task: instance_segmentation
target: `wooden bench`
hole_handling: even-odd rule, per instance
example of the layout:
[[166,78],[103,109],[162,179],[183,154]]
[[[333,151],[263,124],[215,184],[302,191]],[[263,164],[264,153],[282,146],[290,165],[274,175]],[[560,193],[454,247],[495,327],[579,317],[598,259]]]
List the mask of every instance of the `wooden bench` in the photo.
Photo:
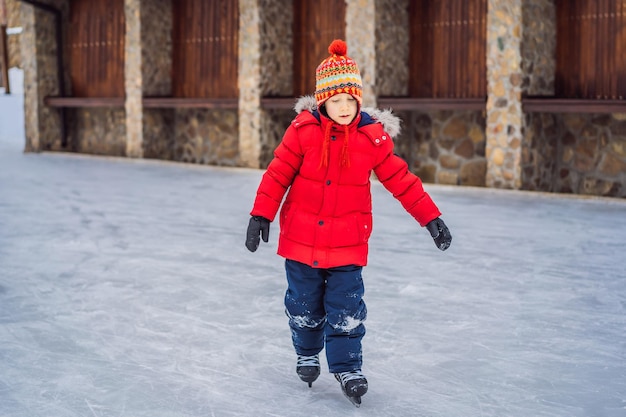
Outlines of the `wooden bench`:
[[378,107],[383,108],[391,108],[398,111],[403,110],[429,111],[444,110],[485,110],[486,106],[486,98],[421,98],[399,97],[380,97],[378,100]]
[[[626,99],[569,99],[549,97],[529,97],[522,97],[522,104],[524,112],[567,113],[626,113]],[[486,99],[466,98],[418,98],[396,97],[379,97],[378,102],[378,108],[391,108],[396,111],[405,110],[423,111],[444,110],[486,110]],[[142,102],[144,108],[195,108],[218,109],[238,109],[238,98],[187,98],[165,97],[143,97]],[[91,98],[77,97],[51,97],[44,98],[44,103],[50,107],[65,108],[91,108],[124,107],[125,98],[119,97],[112,98],[96,97]],[[289,110],[294,108],[297,97],[263,97],[260,102],[263,109]]]
[[531,113],[536,113],[540,112],[547,113],[626,113],[626,100],[622,99],[572,99],[548,97],[523,97],[522,100],[523,111]]
[[[485,110],[486,99],[458,99],[436,98],[418,98],[396,97],[379,97],[377,104],[379,108],[391,108],[394,110],[418,110],[422,111],[437,110]],[[293,109],[297,99],[296,97],[263,97],[261,100],[261,107],[267,109]]]
[[[193,98],[159,97],[143,97],[142,102],[143,108],[196,108],[219,109],[236,109],[238,106],[238,99]],[[49,96],[44,99],[44,104],[51,107],[60,108],[107,108],[124,107],[126,100],[122,97],[105,98],[107,97],[55,97]]]

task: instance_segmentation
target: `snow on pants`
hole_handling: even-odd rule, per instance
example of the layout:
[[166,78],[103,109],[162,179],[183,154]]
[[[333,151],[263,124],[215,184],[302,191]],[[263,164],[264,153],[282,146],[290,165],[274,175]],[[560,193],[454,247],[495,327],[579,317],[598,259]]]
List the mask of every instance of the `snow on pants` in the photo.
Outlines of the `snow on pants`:
[[367,314],[366,306],[363,300],[364,288],[360,266],[350,265],[325,269],[313,268],[305,264],[287,259],[285,264],[288,287],[285,297],[285,304],[291,330],[293,344],[297,354],[309,356],[317,354],[325,347],[329,370],[332,373],[361,369],[362,361],[361,341],[365,333],[364,321]]

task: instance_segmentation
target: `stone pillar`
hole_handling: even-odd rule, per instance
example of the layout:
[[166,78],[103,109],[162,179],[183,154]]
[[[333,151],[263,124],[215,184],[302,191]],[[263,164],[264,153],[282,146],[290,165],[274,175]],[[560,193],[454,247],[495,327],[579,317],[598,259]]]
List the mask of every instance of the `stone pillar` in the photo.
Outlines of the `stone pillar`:
[[24,93],[25,133],[26,139],[25,152],[37,152],[47,150],[62,150],[61,129],[62,123],[60,111],[49,107],[44,104],[44,97],[49,96],[55,96],[59,94],[56,33],[56,26],[55,15],[49,12],[41,10],[22,2],[21,7],[21,18],[23,29],[20,47],[23,59],[22,63],[24,71]]
[[521,142],[524,120],[521,101],[523,76],[522,63],[522,0],[488,0],[487,33],[487,66],[488,88],[486,135],[486,153],[487,163],[486,186],[496,188],[519,189],[522,183],[521,158]]
[[40,103],[37,92],[38,79],[37,72],[36,45],[36,35],[34,31],[35,25],[35,11],[32,6],[22,5],[21,20],[23,29],[21,39],[20,50],[24,52],[22,61],[24,90],[24,112],[25,152],[40,152],[39,121],[39,115]]
[[[141,68],[143,96],[172,96],[172,62],[173,46],[172,39],[173,13],[171,0],[141,0],[141,33],[142,44],[141,48],[142,62]],[[142,146],[144,158],[153,158],[170,160],[174,159],[175,116],[176,110],[172,108],[144,108],[142,118],[143,129]]]
[[[20,50],[21,38],[21,34],[13,34],[8,39],[9,68],[17,67],[22,68],[21,54]],[[14,27],[22,27],[20,12],[21,10],[21,1],[17,0],[5,0],[7,16],[7,25],[9,28]]]
[[239,59],[238,67],[239,99],[238,106],[239,130],[239,145],[240,163],[245,166],[253,168],[259,168],[260,164],[262,120],[260,104],[261,92],[261,67],[260,63],[261,43],[260,5],[258,0],[239,0],[240,15],[239,20],[239,49],[238,53]]
[[[522,85],[523,95],[538,96],[555,96],[556,55],[556,28],[557,20],[554,0],[523,0],[522,58],[523,80]],[[559,115],[554,113],[536,112],[524,112],[524,133],[522,137],[522,189],[527,190],[555,191],[555,185],[560,177],[558,172],[559,130]]]
[[363,83],[363,106],[370,107],[375,107],[377,102],[375,85],[376,81],[376,13],[375,0],[346,1],[346,40],[348,47],[348,55],[356,61],[360,70]]
[[142,51],[141,30],[141,0],[124,0],[125,18],[126,23],[125,46],[125,92],[126,96],[125,105],[126,143],[126,157],[132,157],[139,158],[143,157],[143,130],[142,83],[141,60]]

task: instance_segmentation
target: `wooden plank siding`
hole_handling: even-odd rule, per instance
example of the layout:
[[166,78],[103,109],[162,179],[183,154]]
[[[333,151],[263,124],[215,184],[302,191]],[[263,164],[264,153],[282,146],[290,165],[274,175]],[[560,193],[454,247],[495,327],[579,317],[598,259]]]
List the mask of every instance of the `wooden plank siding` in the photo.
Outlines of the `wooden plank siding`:
[[172,2],[173,10],[173,96],[180,98],[237,98],[239,93],[238,86],[238,47],[239,13],[237,0],[179,0]]
[[293,34],[293,92],[294,96],[313,94],[315,90],[315,70],[322,60],[329,56],[328,49],[329,44],[335,39],[345,39],[346,2],[334,0],[299,0],[293,2],[294,11]]
[[626,0],[557,0],[557,51],[556,55],[557,65],[555,82],[556,96],[562,98],[614,100],[623,100],[626,96]]
[[69,72],[71,83],[72,95],[76,97],[124,97],[124,37],[125,33],[124,0],[71,0],[69,15],[70,22],[67,40],[69,55]]
[[487,0],[449,0],[445,1],[415,0],[410,2],[409,10],[411,46],[409,56],[409,93],[411,97],[420,98],[474,99],[486,97],[487,92],[486,63],[486,26]]

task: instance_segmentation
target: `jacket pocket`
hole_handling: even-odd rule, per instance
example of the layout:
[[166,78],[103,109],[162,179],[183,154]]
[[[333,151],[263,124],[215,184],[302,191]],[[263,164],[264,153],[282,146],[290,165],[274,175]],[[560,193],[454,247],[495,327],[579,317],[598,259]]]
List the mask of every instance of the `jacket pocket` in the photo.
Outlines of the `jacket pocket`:
[[373,222],[373,218],[371,213],[361,213],[359,217],[360,217],[359,226],[361,243],[367,243],[370,237],[372,232]]
[[367,242],[371,234],[372,222],[372,215],[367,213],[357,213],[343,217],[334,219],[330,240],[330,247],[342,247],[359,246]]
[[291,220],[290,213],[292,207],[291,203],[284,203],[280,213],[280,221],[279,223],[281,234],[286,234],[286,233],[289,228]]
[[301,210],[301,205],[290,203],[283,206],[280,217],[281,223],[281,229],[280,234],[287,239],[305,245],[312,246],[315,241],[315,234],[316,216],[310,213]]

